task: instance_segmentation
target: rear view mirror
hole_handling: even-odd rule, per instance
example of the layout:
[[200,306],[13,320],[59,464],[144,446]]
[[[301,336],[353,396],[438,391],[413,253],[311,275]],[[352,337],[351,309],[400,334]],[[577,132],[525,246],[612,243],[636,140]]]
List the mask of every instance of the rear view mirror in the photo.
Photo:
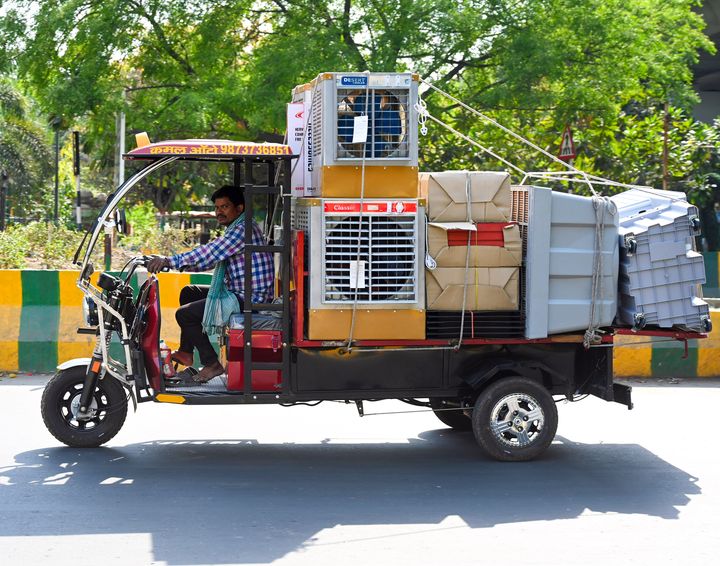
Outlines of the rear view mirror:
[[125,211],[124,209],[117,209],[114,213],[114,221],[116,229],[118,232],[124,235],[129,235],[130,230],[127,221]]

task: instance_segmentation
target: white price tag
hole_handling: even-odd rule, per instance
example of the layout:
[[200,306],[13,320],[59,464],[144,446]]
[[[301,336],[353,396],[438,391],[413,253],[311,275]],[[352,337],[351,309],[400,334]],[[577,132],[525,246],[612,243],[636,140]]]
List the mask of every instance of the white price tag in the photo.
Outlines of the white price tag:
[[366,261],[350,261],[350,272],[349,276],[350,280],[350,289],[362,289],[366,287],[365,280],[365,269]]
[[354,117],[353,132],[353,136],[352,143],[361,143],[367,141],[368,125],[368,116],[367,115],[363,116],[358,116]]

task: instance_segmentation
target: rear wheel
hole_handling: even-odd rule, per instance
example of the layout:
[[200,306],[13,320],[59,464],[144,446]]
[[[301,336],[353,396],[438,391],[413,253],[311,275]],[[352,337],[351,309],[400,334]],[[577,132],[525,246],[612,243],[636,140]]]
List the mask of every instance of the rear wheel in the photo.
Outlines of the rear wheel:
[[46,384],[41,401],[41,411],[44,423],[51,434],[62,443],[72,447],[97,447],[107,442],[115,436],[124,423],[127,413],[127,398],[124,388],[117,380],[108,376],[97,380],[97,384],[91,399],[89,414],[82,418],[78,416],[80,399],[87,367],[78,366],[60,371]]
[[502,461],[525,461],[533,459],[546,450],[551,443],[557,430],[558,418],[556,405],[550,393],[541,385],[534,381],[520,377],[509,377],[501,380],[491,385],[481,393],[475,404],[472,421],[474,434],[481,448],[493,458]]
[[444,424],[455,430],[468,431],[472,429],[472,421],[460,408],[460,403],[456,400],[452,399],[430,398],[430,405],[436,417]]

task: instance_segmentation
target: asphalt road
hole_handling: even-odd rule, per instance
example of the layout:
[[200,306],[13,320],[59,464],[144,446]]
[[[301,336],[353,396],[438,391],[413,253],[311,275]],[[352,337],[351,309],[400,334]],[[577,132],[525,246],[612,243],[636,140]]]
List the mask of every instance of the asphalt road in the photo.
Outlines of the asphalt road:
[[[497,463],[480,455],[472,435],[448,430],[429,412],[359,418],[353,405],[325,403],[317,407],[192,407],[146,404],[129,417],[120,434],[105,448],[84,451],[61,446],[45,429],[38,411],[43,378],[22,376],[0,380],[0,562],[4,565],[63,564],[274,564],[391,565],[498,564],[571,565],[716,563],[720,552],[720,456],[716,410],[720,405],[720,381],[636,386],[634,390],[635,411],[594,399],[559,406],[560,422],[557,439],[542,459],[522,464]],[[366,412],[414,409],[397,401],[366,404]]]

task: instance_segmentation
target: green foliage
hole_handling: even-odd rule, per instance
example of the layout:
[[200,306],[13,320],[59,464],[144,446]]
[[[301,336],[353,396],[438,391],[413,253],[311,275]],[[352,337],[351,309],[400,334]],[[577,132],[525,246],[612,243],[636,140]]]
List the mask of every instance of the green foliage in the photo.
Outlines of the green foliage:
[[[276,139],[284,129],[284,107],[292,87],[328,70],[417,71],[445,85],[450,78],[462,78],[453,87],[463,99],[486,108],[549,109],[557,123],[588,115],[609,116],[631,99],[639,96],[672,100],[681,108],[694,101],[689,64],[696,60],[698,49],[712,49],[691,0],[524,0],[424,0],[349,0],[343,3],[332,0],[193,0],[116,0],[112,3],[82,0],[51,0],[41,3],[34,20],[20,34],[17,18],[10,18],[5,33],[26,49],[14,52],[16,64],[48,109],[68,119],[89,115],[88,134],[91,145],[103,154],[106,165],[112,152],[114,112],[125,107],[129,129],[150,131],[154,137],[180,138],[197,136]],[[20,10],[33,2],[18,0]]]
[[41,268],[56,269],[70,264],[74,253],[80,241],[80,233],[61,225],[57,226],[52,223],[32,222],[24,227],[24,237],[27,242],[27,249],[26,256],[39,262]]
[[0,232],[0,269],[20,269],[25,267],[25,252],[28,246],[24,231],[22,226],[9,226],[4,232]]
[[8,176],[9,191],[8,196],[9,207],[15,210],[17,215],[32,215],[42,208],[40,203],[47,188],[47,181],[52,169],[51,156],[47,133],[39,123],[29,101],[9,79],[0,76],[0,172],[4,171]]
[[70,266],[73,255],[81,239],[80,233],[62,226],[56,226],[52,223],[32,222],[26,225],[19,225],[11,226],[4,232],[0,232],[0,268],[7,269],[19,269],[31,266],[37,268],[49,269],[66,268]]
[[149,249],[154,253],[167,256],[182,252],[187,251],[193,247],[194,231],[175,227],[167,226],[157,232],[155,238],[148,242]]
[[171,255],[193,248],[195,235],[194,230],[186,229],[170,226],[158,226],[156,215],[157,211],[152,202],[146,201],[137,204],[126,212],[127,218],[132,230],[131,235],[122,238],[121,245],[129,250],[136,250],[149,254]]
[[149,232],[157,227],[156,210],[151,201],[145,201],[137,204],[131,208],[126,210],[126,218],[132,230],[132,236],[138,238],[142,241]]
[[[700,50],[713,51],[694,0],[343,0],[82,0],[17,0],[0,25],[0,69],[15,69],[48,113],[83,126],[84,152],[92,156],[92,186],[108,182],[113,168],[116,112],[125,110],[128,131],[148,131],[154,140],[200,137],[280,141],[284,128],[285,106],[293,86],[309,81],[320,72],[343,70],[397,71],[412,70],[555,154],[565,124],[573,125],[579,153],[576,165],[596,174],[628,182],[686,190],[695,201],[708,208],[718,199],[710,177],[718,161],[717,127],[700,125],[687,117],[697,98],[692,88],[691,68]],[[431,113],[528,171],[556,167],[533,151],[430,91],[423,94]],[[146,181],[138,195],[163,211],[199,202],[230,173],[192,166]],[[506,167],[435,126],[421,142],[421,167],[431,169]],[[664,103],[670,103],[671,126],[668,135],[668,176],[662,177]],[[73,194],[66,176],[64,196]]]
[[[0,232],[0,269],[21,269],[25,268],[46,269],[75,269],[72,259],[84,233],[61,225],[57,226],[51,222],[32,222],[26,225],[10,225],[5,232]],[[171,255],[194,247],[195,231],[172,227],[161,228],[156,225],[154,213],[150,212],[152,223],[148,223],[137,233],[122,239],[114,246],[112,262],[115,269],[121,268],[130,257],[140,254],[154,254]],[[96,246],[91,258],[94,264],[98,266],[104,264],[102,239]],[[143,214],[132,216],[137,221]],[[147,212],[153,205],[143,207]]]

